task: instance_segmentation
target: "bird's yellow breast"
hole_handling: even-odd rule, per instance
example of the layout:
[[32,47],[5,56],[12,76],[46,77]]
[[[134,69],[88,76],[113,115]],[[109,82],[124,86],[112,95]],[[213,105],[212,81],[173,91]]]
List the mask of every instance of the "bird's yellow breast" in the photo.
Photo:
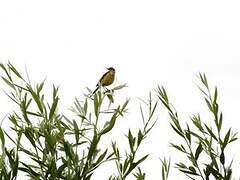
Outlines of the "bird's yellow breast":
[[101,82],[100,82],[102,86],[107,86],[112,84],[115,78],[115,73],[112,71],[108,71],[110,72],[107,72],[105,76],[101,79]]

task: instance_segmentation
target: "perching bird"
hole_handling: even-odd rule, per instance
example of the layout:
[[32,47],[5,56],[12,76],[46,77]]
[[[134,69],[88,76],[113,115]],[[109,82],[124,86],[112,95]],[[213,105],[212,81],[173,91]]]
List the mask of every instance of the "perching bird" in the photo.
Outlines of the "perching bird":
[[114,81],[115,77],[115,69],[112,67],[106,69],[108,69],[108,70],[101,78],[98,82],[96,86],[98,87],[93,91],[92,95],[93,94],[99,89],[100,85],[101,86],[103,87],[111,85]]

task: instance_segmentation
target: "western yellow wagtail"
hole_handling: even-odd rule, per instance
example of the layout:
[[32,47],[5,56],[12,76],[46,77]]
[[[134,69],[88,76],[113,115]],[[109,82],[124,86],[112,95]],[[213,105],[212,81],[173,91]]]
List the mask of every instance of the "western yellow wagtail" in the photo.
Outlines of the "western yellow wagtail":
[[103,87],[111,85],[114,81],[115,77],[115,69],[112,67],[106,69],[108,69],[108,70],[101,78],[98,82],[96,86],[98,87],[94,90],[92,94],[94,94],[99,88],[101,86]]

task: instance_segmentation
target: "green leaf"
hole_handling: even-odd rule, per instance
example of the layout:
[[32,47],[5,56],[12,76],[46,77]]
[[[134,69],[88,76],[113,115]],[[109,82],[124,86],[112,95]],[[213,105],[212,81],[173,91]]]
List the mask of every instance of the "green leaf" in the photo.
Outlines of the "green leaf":
[[43,88],[45,81],[46,80],[42,81],[43,82],[38,85],[37,86],[37,94],[39,95],[41,91]]
[[39,109],[41,113],[43,113],[43,109],[41,99],[34,91],[31,86],[28,86],[28,89],[31,94]]
[[224,140],[221,148],[224,150],[229,141],[230,136],[231,132],[231,127],[226,134],[224,138]]
[[143,132],[142,134],[141,130],[139,130],[138,133],[137,146],[141,145],[140,144],[143,139]]
[[5,66],[1,63],[0,66],[5,72],[9,79],[10,80],[12,81],[12,79],[10,75]]
[[56,138],[54,135],[50,134],[49,133],[45,131],[44,133],[45,137],[45,139],[50,148],[51,153],[53,153],[54,154],[56,150],[55,148],[57,139]]
[[84,117],[86,115],[88,107],[88,102],[86,98],[83,108],[84,112]]
[[54,114],[56,110],[56,106],[57,108],[59,98],[57,96],[54,100],[54,103],[53,101],[52,105],[50,109],[49,117],[50,121],[52,119]]
[[201,152],[202,152],[203,148],[202,149],[202,144],[200,142],[196,150],[195,155],[195,160],[197,161]]
[[113,88],[112,90],[119,90],[123,88],[127,87],[127,84],[122,84],[124,85],[120,85]]
[[13,177],[16,177],[18,172],[19,159],[18,155],[16,155],[14,164],[12,168],[13,172]]
[[208,107],[211,112],[214,112],[210,102],[206,99],[208,98],[204,98]]
[[234,133],[231,138],[229,142],[229,143],[233,142],[239,138],[236,137],[238,133]]
[[13,65],[9,62],[8,61],[8,66],[12,71],[15,75],[16,75],[21,79],[23,79],[21,75],[20,74]]
[[123,169],[122,167],[121,172],[125,173],[131,162],[130,163],[130,158],[128,157],[124,160]]
[[104,128],[101,132],[100,131],[101,135],[108,133],[110,131],[111,131],[115,124],[117,116],[117,112],[115,112],[111,118],[111,120],[104,125]]
[[204,132],[204,130],[201,123],[200,115],[198,114],[197,116],[195,115],[192,117],[191,118],[192,121],[195,126],[202,132]]
[[224,151],[223,149],[220,156],[220,160],[221,164],[223,164],[224,166],[225,162],[225,158]]
[[196,171],[196,169],[192,166],[191,165],[188,169],[192,172],[197,174]]
[[231,178],[232,173],[232,169],[229,168],[227,171],[227,174],[225,180],[230,180]]
[[63,146],[64,144],[64,149],[66,156],[70,158],[70,160],[73,160],[74,158],[74,154],[72,146],[69,142],[65,141],[64,140]]
[[168,103],[160,96],[159,97],[160,101],[162,102],[164,106],[168,109],[168,111],[172,113],[172,111]]
[[217,101],[217,99],[218,94],[217,87],[215,87],[214,98],[213,102],[214,102],[215,105]]
[[101,162],[102,162],[102,161],[105,157],[107,153],[107,148],[98,158],[96,162],[97,163],[93,163],[97,165],[98,164]]
[[31,165],[24,164],[26,163],[20,162],[26,167],[19,167],[18,169],[22,171],[27,173],[28,174],[29,174],[34,177],[36,178],[40,176],[40,174],[33,170],[30,166]]
[[217,126],[219,133],[220,131],[222,126],[222,122],[223,118],[222,111],[220,114],[219,121]]
[[91,142],[88,153],[87,159],[90,160],[92,157],[94,153],[95,151],[96,153],[96,148],[98,143],[100,139],[100,136],[97,135],[97,132],[94,132],[94,135]]
[[124,104],[123,104],[121,108],[121,112],[125,111],[125,109],[127,106],[129,102],[129,99],[127,99]]
[[80,135],[78,126],[75,120],[73,120],[74,130],[76,142],[77,144],[79,141],[79,135]]
[[131,131],[129,128],[128,137],[129,144],[131,151],[132,153],[134,151],[135,139],[132,135]]
[[94,96],[94,108],[95,116],[98,117],[99,113],[99,103],[97,93],[95,93]]
[[2,78],[6,84],[10,86],[11,88],[15,89],[15,88],[12,82],[11,82],[4,77],[2,75]]
[[177,134],[184,138],[184,137],[183,133],[179,131],[179,130],[175,128],[175,127],[172,123],[170,124],[171,126]]
[[179,169],[180,171],[186,174],[199,176],[200,175],[195,172],[189,171],[190,170]]
[[10,151],[8,151],[5,147],[5,152],[8,158],[8,160],[10,164],[11,168],[14,167],[15,161],[14,163],[14,158],[13,153],[14,155],[14,149],[13,149]]
[[180,151],[185,153],[186,152],[185,148],[181,145],[181,146],[171,143],[170,144],[171,146]]
[[2,143],[2,147],[4,147],[5,143],[4,133],[3,132],[1,126],[0,129],[0,138]]
[[141,158],[136,162],[131,164],[126,174],[125,173],[125,177],[127,175],[136,167],[148,157],[148,155],[145,155],[145,156]]
[[201,74],[200,72],[199,74],[200,78],[203,84],[204,84],[207,89],[208,89],[208,84],[207,79],[205,73]]
[[190,144],[191,144],[191,133],[188,123],[187,125],[187,130],[185,131],[185,135]]
[[33,129],[27,128],[26,127],[24,133],[28,140],[29,140],[33,147],[36,147],[35,143],[34,134],[32,130]]
[[210,128],[205,124],[204,124],[207,130],[211,137],[212,137],[217,141],[218,141],[217,137],[216,137]]
[[208,169],[209,172],[217,179],[221,178],[222,180],[223,178],[223,176],[215,169],[211,166],[207,165]]
[[144,161],[145,161],[145,158],[146,160],[149,155],[148,154],[144,156],[136,162],[137,165]]
[[61,165],[57,170],[57,176],[58,178],[62,178],[62,174],[64,170],[67,166],[67,163],[65,163]]

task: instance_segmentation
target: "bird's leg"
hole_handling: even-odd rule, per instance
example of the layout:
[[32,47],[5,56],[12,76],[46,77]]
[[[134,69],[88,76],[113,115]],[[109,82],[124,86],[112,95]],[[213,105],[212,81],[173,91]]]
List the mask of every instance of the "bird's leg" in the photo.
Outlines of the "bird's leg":
[[106,87],[105,86],[103,87],[105,91],[104,90],[104,94],[109,93],[112,91],[110,90]]

